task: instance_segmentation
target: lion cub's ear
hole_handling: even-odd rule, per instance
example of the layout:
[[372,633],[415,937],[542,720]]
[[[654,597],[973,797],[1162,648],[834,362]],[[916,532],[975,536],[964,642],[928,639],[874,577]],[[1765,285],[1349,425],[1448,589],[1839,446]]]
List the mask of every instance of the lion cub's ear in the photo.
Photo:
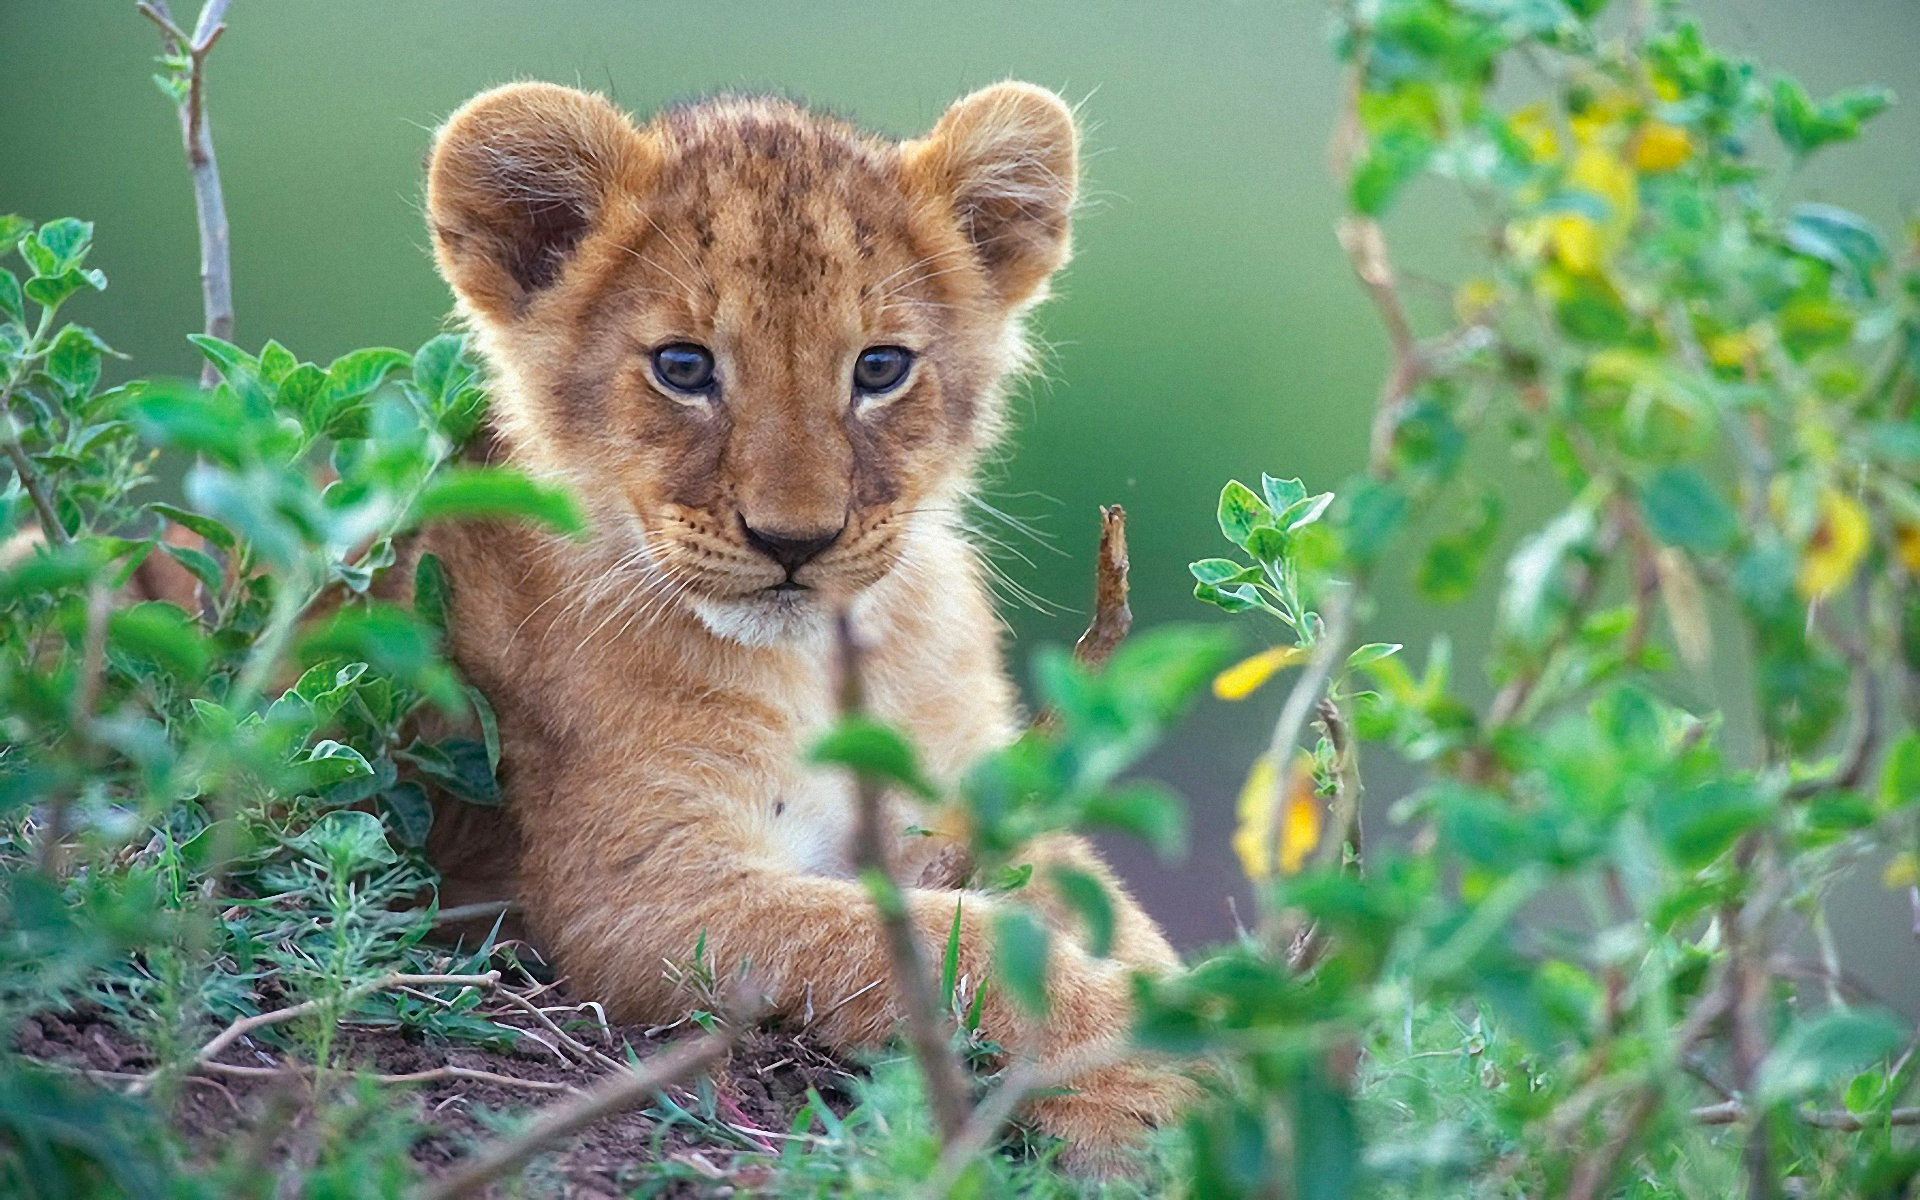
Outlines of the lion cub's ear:
[[511,322],[534,295],[557,280],[580,242],[604,216],[610,201],[640,183],[647,159],[645,143],[629,119],[602,97],[553,84],[521,82],[480,94],[452,115],[437,134],[428,169],[427,210],[440,271],[469,306],[491,321]]
[[953,104],[928,136],[905,146],[907,169],[918,185],[948,204],[985,267],[1001,300],[1010,306],[1027,301],[1068,258],[1070,216],[1077,189],[1077,132],[1070,108],[1053,92],[1029,84],[1007,81],[974,92]]

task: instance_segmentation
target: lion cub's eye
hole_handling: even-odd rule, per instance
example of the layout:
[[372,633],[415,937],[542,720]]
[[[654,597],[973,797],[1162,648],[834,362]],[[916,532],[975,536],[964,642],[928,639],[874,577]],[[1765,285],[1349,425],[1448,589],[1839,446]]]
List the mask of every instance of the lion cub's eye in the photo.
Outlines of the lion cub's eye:
[[912,352],[900,346],[875,346],[862,351],[854,365],[853,380],[856,391],[866,395],[884,394],[899,386],[908,373],[913,361]]
[[714,382],[715,364],[711,352],[698,344],[682,342],[663,346],[652,353],[652,364],[656,378],[669,389],[687,393],[699,393],[708,390]]

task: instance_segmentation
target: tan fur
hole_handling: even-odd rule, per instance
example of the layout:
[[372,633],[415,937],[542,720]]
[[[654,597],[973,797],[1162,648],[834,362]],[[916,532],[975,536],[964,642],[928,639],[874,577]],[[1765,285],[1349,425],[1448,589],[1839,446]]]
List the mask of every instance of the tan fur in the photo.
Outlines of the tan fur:
[[[453,578],[453,655],[497,709],[513,830],[486,847],[442,845],[447,863],[503,872],[518,853],[516,885],[533,928],[576,986],[630,1019],[671,1020],[688,1007],[661,968],[688,957],[701,935],[721,969],[746,960],[777,1006],[837,1046],[870,1047],[891,1033],[898,1017],[876,919],[849,862],[850,791],[841,773],[804,767],[805,748],[834,718],[830,614],[851,604],[872,710],[910,733],[932,775],[949,783],[974,759],[1014,738],[1020,721],[981,564],[955,512],[979,460],[1002,430],[1002,385],[1026,352],[1019,320],[1066,258],[1078,140],[1069,111],[1051,92],[1010,82],[965,97],[919,142],[886,142],[779,100],[724,98],[666,112],[638,128],[600,97],[550,85],[518,84],[477,96],[440,130],[431,161],[427,202],[438,260],[492,369],[494,433],[504,458],[577,489],[595,522],[583,543],[491,523],[438,528],[427,539]],[[1069,860],[1112,883],[1119,921],[1114,959],[1088,956],[1063,909],[1037,885],[1034,896],[1059,929],[1051,1016],[1038,1029],[992,988],[983,1010],[987,1033],[1019,1051],[1062,1063],[1119,1046],[1130,1018],[1130,971],[1164,969],[1177,961],[1159,931],[1081,842],[1063,837],[1032,848],[1033,860]],[[1078,1092],[1036,1105],[1041,1123],[1096,1156],[1170,1116],[1188,1086],[1162,1069],[1134,1063],[1083,1073]],[[907,899],[933,957],[962,906],[961,973],[975,982],[991,973],[991,919],[1002,900],[980,892],[918,888]],[[720,390],[709,402],[674,395],[652,381],[650,351],[683,340],[713,349]],[[855,401],[851,361],[872,345],[907,346],[918,363],[895,395]],[[792,577],[804,590],[772,593],[786,571],[749,545],[742,528],[838,539]],[[896,802],[896,866],[911,881],[949,844],[909,828],[938,818]]]

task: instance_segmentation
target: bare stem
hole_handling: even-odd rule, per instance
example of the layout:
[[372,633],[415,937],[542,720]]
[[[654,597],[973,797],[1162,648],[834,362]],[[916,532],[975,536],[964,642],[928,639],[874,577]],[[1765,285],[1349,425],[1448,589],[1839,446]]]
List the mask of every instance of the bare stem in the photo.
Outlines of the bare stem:
[[[237,1040],[258,1029],[302,1018],[327,1009],[343,1009],[370,994],[399,987],[450,986],[495,987],[500,977],[496,970],[481,974],[469,975],[392,973],[344,990],[337,996],[318,998],[273,1011],[237,1019],[198,1051],[192,1064],[195,1068],[206,1067]],[[141,1094],[148,1090],[162,1072],[155,1070],[140,1078],[128,1089],[131,1094]]]
[[[1275,795],[1271,799],[1272,811],[1282,816],[1275,823],[1276,839],[1284,828],[1284,802],[1290,765],[1311,713],[1315,711],[1342,655],[1347,638],[1352,600],[1346,588],[1331,590],[1324,608],[1322,624],[1311,655],[1283,705],[1265,753],[1273,765]],[[1294,930],[1281,912],[1269,910],[1263,914],[1261,923],[1267,946],[1278,955],[1285,952]]]
[[[203,297],[203,333],[230,340],[234,323],[230,254],[230,234],[220,177],[205,104],[205,62],[225,29],[223,19],[230,0],[207,0],[190,36],[173,21],[166,0],[150,0],[135,7],[159,28],[166,53],[187,57],[187,93],[177,106],[184,148],[194,192],[201,253],[201,277]],[[218,371],[210,361],[202,366],[201,386],[212,387],[218,382]]]
[[[950,1035],[909,911],[887,858],[882,788],[865,773],[855,772],[857,807],[853,844],[854,867],[868,882],[886,943],[895,993],[903,1013],[907,1036],[927,1090],[930,1108],[943,1145],[951,1145],[967,1125],[969,1106],[965,1079],[950,1047]],[[850,618],[843,610],[836,622],[842,717],[858,716],[864,712],[860,651]]]

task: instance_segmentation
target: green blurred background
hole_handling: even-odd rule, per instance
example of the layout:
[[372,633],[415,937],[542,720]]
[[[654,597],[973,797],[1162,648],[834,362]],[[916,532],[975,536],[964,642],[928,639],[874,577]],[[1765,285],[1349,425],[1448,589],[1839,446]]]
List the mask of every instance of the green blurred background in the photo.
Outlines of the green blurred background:
[[[1007,607],[1020,657],[1043,640],[1068,641],[1082,623],[1099,503],[1123,502],[1130,516],[1136,615],[1145,624],[1208,616],[1189,596],[1185,562],[1220,551],[1212,504],[1225,478],[1299,474],[1315,489],[1333,487],[1361,465],[1384,341],[1331,236],[1338,205],[1323,152],[1339,87],[1324,7],[1311,0],[997,0],[969,4],[617,0],[522,3],[433,0],[235,0],[210,68],[209,104],[231,214],[238,342],[253,348],[269,336],[318,361],[362,345],[414,346],[441,328],[450,302],[431,266],[419,212],[420,166],[433,124],[476,90],[514,78],[548,79],[601,90],[634,112],[724,88],[784,91],[902,137],[923,131],[963,91],[1009,76],[1051,85],[1080,106],[1089,146],[1077,256],[1036,326],[1049,348],[1046,375],[1021,394],[1017,432],[985,495],[1041,535],[997,527],[1003,567],[1050,608]],[[129,372],[189,374],[197,364],[182,336],[200,325],[193,210],[173,111],[150,81],[157,36],[128,0],[3,0],[0,16],[0,212],[92,218],[110,290],[74,312],[132,357]],[[1803,79],[1815,93],[1878,81],[1911,98],[1795,184],[1800,195],[1846,203],[1889,227],[1920,202],[1920,9],[1917,0],[1710,0],[1697,7],[1714,39]],[[1241,886],[1226,840],[1239,781],[1280,699],[1264,693],[1244,706],[1205,705],[1151,768],[1191,797],[1194,850],[1182,865],[1161,865],[1136,848],[1113,847],[1122,868],[1179,941],[1192,946],[1231,932],[1227,898]],[[1467,261],[1467,225],[1441,188],[1414,187],[1388,224],[1417,298],[1438,315],[1448,289]],[[1914,954],[1904,899],[1863,878],[1836,917],[1850,966],[1893,995],[1915,1003]],[[1395,576],[1366,633],[1419,648],[1445,629],[1465,656],[1478,649],[1491,594],[1440,611],[1419,602]],[[1410,778],[1378,754],[1369,765],[1373,827]],[[1514,517],[1538,510],[1546,495],[1517,471]],[[183,25],[198,5],[175,0]]]

